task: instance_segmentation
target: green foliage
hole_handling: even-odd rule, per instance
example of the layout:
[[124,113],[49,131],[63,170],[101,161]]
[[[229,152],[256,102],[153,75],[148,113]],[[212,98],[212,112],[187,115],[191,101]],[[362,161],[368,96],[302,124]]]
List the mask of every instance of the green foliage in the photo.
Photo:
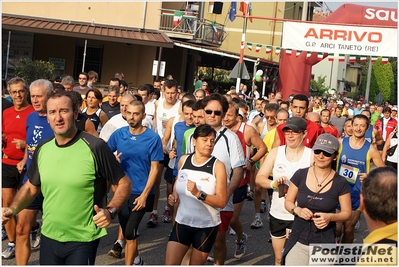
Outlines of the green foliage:
[[229,77],[229,75],[231,71],[227,70],[209,67],[199,67],[198,72],[200,74],[204,74],[204,78],[206,81],[211,80],[213,81],[212,84],[214,88],[214,92],[224,93],[228,90],[229,90],[230,86],[235,85],[236,79],[233,79]]
[[53,78],[54,64],[48,61],[36,60],[33,61],[27,58],[22,58],[16,66],[15,69],[15,76],[21,77],[22,78],[29,84],[35,80],[40,79],[49,79],[49,80]]
[[324,84],[327,76],[319,76],[318,75],[317,80],[313,79],[311,81],[311,86],[312,90],[311,94],[315,96],[325,96],[326,94],[326,90],[327,92],[329,88],[326,86]]
[[[382,97],[383,95],[383,100],[397,100],[395,95],[396,90],[393,71],[391,63],[389,62],[386,64],[382,64],[382,59],[380,56],[377,61],[372,64],[372,72],[370,82],[369,100],[376,103],[376,97],[381,91]],[[362,89],[363,94],[365,94],[367,82],[367,75],[363,76]]]

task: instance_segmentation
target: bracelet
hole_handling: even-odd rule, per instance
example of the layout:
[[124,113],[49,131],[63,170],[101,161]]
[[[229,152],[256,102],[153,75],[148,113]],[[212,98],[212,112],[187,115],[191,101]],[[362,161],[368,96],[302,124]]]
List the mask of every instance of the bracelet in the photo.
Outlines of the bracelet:
[[273,186],[273,183],[276,181],[272,180],[270,183],[271,190],[272,189],[277,189],[278,187],[277,186]]
[[295,216],[297,215],[294,210],[297,206],[294,206],[291,210],[291,214]]

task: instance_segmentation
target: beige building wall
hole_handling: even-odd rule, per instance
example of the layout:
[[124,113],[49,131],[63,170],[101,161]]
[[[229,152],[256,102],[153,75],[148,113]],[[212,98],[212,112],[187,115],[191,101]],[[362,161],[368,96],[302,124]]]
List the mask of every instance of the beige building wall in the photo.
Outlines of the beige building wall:
[[102,24],[118,25],[126,27],[130,27],[150,29],[158,29],[159,25],[162,2],[115,2],[111,1],[107,2],[63,2],[59,1],[55,2],[2,2],[2,13],[15,14],[26,16],[41,17],[55,19],[77,21]]

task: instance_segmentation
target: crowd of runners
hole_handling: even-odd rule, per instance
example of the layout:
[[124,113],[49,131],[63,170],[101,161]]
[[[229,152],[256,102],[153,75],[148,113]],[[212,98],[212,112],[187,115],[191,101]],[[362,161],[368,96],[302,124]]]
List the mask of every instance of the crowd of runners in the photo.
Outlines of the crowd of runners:
[[[16,258],[17,265],[27,265],[32,248],[40,247],[40,264],[94,265],[100,238],[107,234],[105,228],[118,216],[119,231],[107,255],[120,259],[124,250],[125,265],[144,265],[138,249],[139,225],[143,218],[148,227],[155,228],[160,222],[172,224],[166,252],[166,265],[204,265],[207,261],[222,266],[227,258],[226,234],[236,235],[234,258],[240,259],[246,254],[248,237],[244,230],[240,215],[245,200],[253,201],[253,220],[249,226],[256,230],[268,223],[269,235],[266,240],[272,242],[275,264],[300,265],[309,263],[309,245],[316,243],[352,243],[361,212],[367,219],[384,222],[391,232],[380,239],[397,242],[397,232],[393,233],[392,209],[382,213],[390,219],[370,216],[362,190],[373,165],[388,177],[396,177],[398,155],[397,148],[397,106],[387,101],[382,105],[359,102],[337,97],[308,97],[300,94],[287,96],[271,91],[264,97],[255,88],[249,92],[243,83],[238,91],[234,86],[224,92],[214,93],[202,76],[197,80],[193,94],[185,91],[172,76],[129,90],[122,73],[116,73],[105,90],[96,89],[97,72],[80,73],[77,86],[72,76],[65,75],[52,81],[41,79],[34,81],[28,86],[22,78],[15,77],[3,83],[2,144],[2,239],[9,238],[2,259]],[[158,208],[162,178],[166,183],[167,206]],[[389,194],[385,200],[397,209],[396,198]],[[267,213],[267,222],[262,221],[260,213]],[[42,211],[42,224],[36,217]],[[374,190],[380,189],[377,178]],[[383,176],[377,172],[375,178]]]

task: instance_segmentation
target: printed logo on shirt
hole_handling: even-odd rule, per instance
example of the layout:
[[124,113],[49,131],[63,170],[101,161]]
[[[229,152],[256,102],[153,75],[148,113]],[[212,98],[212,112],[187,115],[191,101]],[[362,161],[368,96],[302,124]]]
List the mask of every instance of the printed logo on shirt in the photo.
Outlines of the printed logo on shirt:
[[209,182],[210,177],[205,177],[207,178],[201,178],[200,181],[205,181]]
[[281,173],[285,171],[286,167],[284,164],[280,164],[276,166],[276,171],[279,173]]
[[18,115],[15,117],[18,119],[21,117]]

